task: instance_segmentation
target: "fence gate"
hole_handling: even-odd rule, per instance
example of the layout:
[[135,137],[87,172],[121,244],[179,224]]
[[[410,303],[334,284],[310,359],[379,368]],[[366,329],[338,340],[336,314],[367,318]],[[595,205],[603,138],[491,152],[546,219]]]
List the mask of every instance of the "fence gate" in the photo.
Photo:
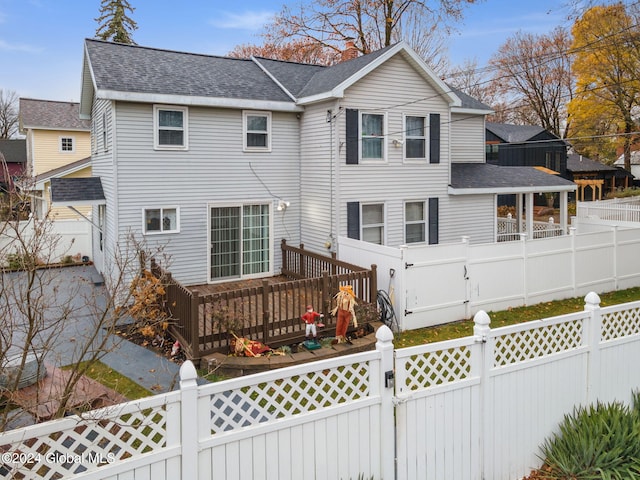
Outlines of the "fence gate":
[[452,318],[464,319],[468,317],[467,306],[469,299],[467,259],[467,243],[450,245],[435,245],[430,248],[412,249],[407,250],[405,260],[405,274],[406,296],[405,312],[406,322],[411,324],[411,328],[420,328],[445,323]]

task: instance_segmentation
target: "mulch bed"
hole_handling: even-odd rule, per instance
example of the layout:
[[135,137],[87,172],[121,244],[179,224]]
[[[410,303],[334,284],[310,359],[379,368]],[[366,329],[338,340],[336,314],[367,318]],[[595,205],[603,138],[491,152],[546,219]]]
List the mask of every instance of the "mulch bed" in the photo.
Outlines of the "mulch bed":
[[173,350],[175,339],[166,331],[161,335],[154,337],[150,337],[144,336],[134,324],[128,324],[115,332],[118,336],[135,344],[150,350],[157,354],[165,357],[176,364],[180,365],[186,360],[186,356],[181,348],[174,354]]

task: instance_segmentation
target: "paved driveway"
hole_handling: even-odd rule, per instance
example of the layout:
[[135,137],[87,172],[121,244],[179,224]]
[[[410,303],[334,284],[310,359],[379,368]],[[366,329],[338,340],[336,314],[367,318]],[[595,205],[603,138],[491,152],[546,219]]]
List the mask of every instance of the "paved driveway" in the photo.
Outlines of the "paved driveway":
[[[93,266],[73,266],[42,271],[41,298],[46,300],[46,304],[43,308],[46,313],[46,318],[53,323],[38,340],[40,346],[45,353],[46,361],[56,366],[68,365],[82,356],[81,348],[87,343],[86,339],[97,330],[97,339],[104,338],[105,332],[98,327],[99,311],[104,309],[106,291],[104,286],[97,286],[93,283],[98,273]],[[108,340],[109,352],[102,360],[105,364],[144,387],[156,393],[166,392],[177,388],[179,366],[164,357],[112,334]],[[5,277],[5,285],[10,285],[14,288],[24,281],[24,275],[17,272],[9,274]],[[19,345],[24,334],[18,325],[13,325],[13,344]],[[54,319],[59,317],[63,310],[69,311],[69,318],[62,324],[56,325]],[[13,304],[14,312],[20,312],[21,307]],[[48,342],[54,334],[56,340]]]

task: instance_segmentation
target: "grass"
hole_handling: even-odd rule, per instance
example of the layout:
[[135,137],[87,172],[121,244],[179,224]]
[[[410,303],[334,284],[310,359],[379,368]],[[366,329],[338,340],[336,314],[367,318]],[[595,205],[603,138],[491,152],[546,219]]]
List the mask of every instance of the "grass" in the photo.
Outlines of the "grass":
[[[97,362],[90,367],[86,374],[90,378],[94,379],[103,385],[115,391],[130,400],[134,400],[147,397],[154,395],[154,393],[144,388],[127,377],[122,375],[101,362]],[[72,367],[63,367],[67,369]]]
[[[568,299],[541,303],[535,305],[512,308],[503,311],[493,312],[487,312],[491,319],[490,327],[494,328],[576,312],[584,310],[584,297],[576,297]],[[394,341],[395,348],[400,348],[453,339],[469,336],[473,334],[474,320],[468,319],[443,325],[396,333]],[[640,300],[640,286],[628,289],[599,294],[601,301],[601,307]]]

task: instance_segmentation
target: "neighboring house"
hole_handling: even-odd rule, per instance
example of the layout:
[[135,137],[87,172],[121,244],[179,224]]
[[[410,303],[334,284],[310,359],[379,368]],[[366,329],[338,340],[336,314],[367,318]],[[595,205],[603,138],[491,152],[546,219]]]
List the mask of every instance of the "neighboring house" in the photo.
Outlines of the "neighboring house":
[[[464,234],[476,243],[496,241],[496,202],[498,192],[524,195],[529,203],[536,192],[560,192],[565,207],[568,192],[575,189],[573,182],[529,168],[503,167],[485,164],[485,117],[491,109],[473,99],[448,87],[404,42],[330,67],[326,67],[255,58],[238,59],[169,51],[86,39],[80,111],[82,118],[91,119],[93,137],[92,170],[104,193],[105,204],[94,208],[94,259],[100,272],[109,271],[114,254],[132,231],[149,246],[164,245],[175,278],[188,285],[270,276],[280,272],[280,239],[320,252],[340,251],[339,236],[392,246],[429,244],[459,241]],[[63,205],[67,199],[63,193],[58,198]]]
[[[49,178],[67,174],[63,167],[72,166],[68,173],[76,177],[91,177],[90,157],[91,153],[91,139],[90,122],[80,119],[78,103],[21,98],[19,104],[20,131],[26,135],[28,172],[35,180],[35,184],[29,186],[34,193],[35,205],[34,211],[41,219],[49,212],[52,218],[61,219],[77,218],[77,214],[64,207],[50,209]],[[85,214],[90,213],[90,207],[79,208]],[[78,161],[82,168],[74,168]]]
[[[631,152],[630,164],[631,163],[631,173],[635,179],[640,179],[640,150],[635,150]],[[614,163],[614,166],[624,168],[625,164],[624,159],[624,154],[621,154]]]
[[608,193],[619,188],[625,188],[631,185],[633,178],[630,173],[622,169],[603,164],[578,154],[569,154],[567,160],[567,172],[570,178],[577,186],[576,196],[578,201],[600,200],[604,198]]
[[489,164],[505,166],[520,166],[541,167],[552,171],[567,179],[567,146],[566,142],[539,126],[486,123],[486,160]]
[[26,140],[22,139],[0,139],[0,192],[8,192],[13,188],[15,180],[24,175],[27,163],[27,157]]

